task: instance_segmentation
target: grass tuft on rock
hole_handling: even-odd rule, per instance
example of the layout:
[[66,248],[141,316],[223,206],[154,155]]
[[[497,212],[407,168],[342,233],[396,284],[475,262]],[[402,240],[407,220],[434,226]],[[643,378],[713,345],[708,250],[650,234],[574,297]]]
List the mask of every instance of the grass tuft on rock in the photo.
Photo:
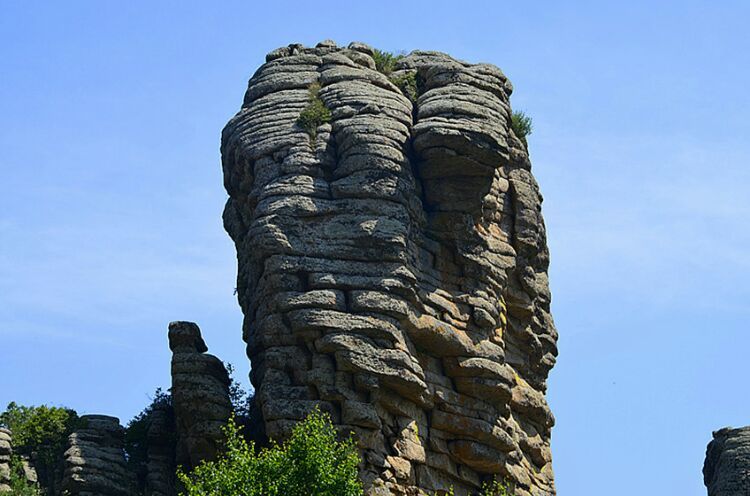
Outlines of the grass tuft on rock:
[[527,136],[531,134],[533,129],[531,117],[527,116],[523,111],[512,111],[511,127],[515,135],[525,143]]
[[311,139],[315,139],[317,133],[317,129],[322,123],[330,122],[331,118],[331,113],[319,96],[320,87],[319,83],[314,83],[309,86],[309,92],[311,100],[307,106],[300,114],[297,120],[298,125],[307,132]]

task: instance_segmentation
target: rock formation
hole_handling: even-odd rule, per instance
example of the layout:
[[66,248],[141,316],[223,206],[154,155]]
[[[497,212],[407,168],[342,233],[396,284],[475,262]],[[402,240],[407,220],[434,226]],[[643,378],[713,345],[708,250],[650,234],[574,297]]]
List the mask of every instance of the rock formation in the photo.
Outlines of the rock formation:
[[0,427],[0,492],[9,491],[10,489],[10,464],[12,452],[11,439],[11,431]]
[[176,468],[175,459],[175,430],[173,410],[168,404],[157,404],[149,415],[149,424],[147,432],[147,454],[148,458],[146,470],[145,496],[171,496],[175,494],[175,472]]
[[[555,361],[557,336],[549,310],[548,257],[539,191],[525,145],[511,130],[510,83],[498,68],[485,64],[468,64],[441,53],[416,51],[401,59],[389,77],[377,71],[372,48],[357,42],[343,48],[325,41],[312,49],[293,44],[273,51],[250,80],[241,110],[225,127],[222,137],[222,165],[229,198],[224,213],[224,225],[235,243],[238,260],[237,296],[245,316],[243,333],[252,367],[252,380],[268,437],[281,438],[316,405],[331,414],[343,433],[354,432],[364,459],[361,472],[368,495],[410,495],[454,488],[457,495],[469,494],[493,476],[514,483],[518,495],[548,496],[555,494],[549,442],[554,419],[545,400],[546,378]],[[317,97],[331,114],[314,129],[304,129],[297,120]]]
[[186,468],[195,467],[200,461],[215,458],[222,435],[221,427],[225,424],[232,411],[229,395],[229,376],[222,362],[215,356],[205,353],[208,349],[201,336],[200,329],[195,323],[178,321],[169,324],[169,345],[173,354],[171,366],[172,382],[171,392],[176,426],[176,463]]
[[117,418],[103,415],[85,415],[81,418],[81,426],[69,436],[67,449],[64,455],[65,470],[62,482],[63,495],[129,496],[133,493],[134,482],[132,475],[128,472],[124,452],[123,437],[124,431]]
[[703,471],[704,482],[708,490],[708,496],[746,496],[750,494],[750,426],[736,429],[725,428],[713,433],[713,440],[708,444]]

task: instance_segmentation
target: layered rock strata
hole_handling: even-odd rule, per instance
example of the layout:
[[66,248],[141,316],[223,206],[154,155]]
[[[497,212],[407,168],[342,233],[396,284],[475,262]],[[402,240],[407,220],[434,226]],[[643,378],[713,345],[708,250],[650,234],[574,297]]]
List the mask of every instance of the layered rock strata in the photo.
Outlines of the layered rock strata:
[[62,482],[62,493],[69,495],[131,496],[135,483],[133,476],[128,471],[124,451],[124,430],[117,418],[103,415],[85,415],[80,417],[81,425],[68,437],[68,447],[64,454],[64,472]]
[[149,415],[149,425],[147,431],[147,465],[145,487],[145,496],[171,496],[175,494],[175,427],[173,411],[170,405],[163,404],[157,404]]
[[11,489],[10,484],[10,464],[12,452],[12,442],[11,431],[4,428],[0,428],[0,492],[8,491]]
[[229,396],[229,376],[221,360],[207,353],[208,348],[201,336],[200,329],[194,322],[170,322],[168,335],[170,348],[173,353],[171,364],[172,387],[171,391],[175,422],[176,446],[176,463],[187,469],[196,466],[201,460],[214,460],[222,438],[222,429],[233,411]]
[[704,482],[708,490],[708,496],[745,496],[750,494],[750,426],[736,429],[725,428],[713,433],[713,440],[708,444],[703,471]]
[[[372,48],[358,42],[342,48],[327,40],[314,48],[292,45],[272,51],[250,80],[240,112],[226,125],[221,139],[224,182],[229,195],[224,214],[225,227],[236,245],[238,261],[237,295],[245,317],[243,328],[258,403],[268,437],[281,438],[316,405],[329,412],[343,433],[354,432],[363,456],[362,474],[368,495],[412,495],[454,488],[457,495],[472,494],[484,481],[495,477],[513,482],[518,495],[546,496],[555,494],[549,442],[554,419],[545,399],[546,379],[557,353],[547,276],[548,258],[540,194],[524,143],[511,131],[510,83],[499,69],[489,64],[468,64],[441,53],[416,51],[401,59],[390,77],[377,71]],[[310,133],[297,122],[313,98],[320,98],[332,117]]]

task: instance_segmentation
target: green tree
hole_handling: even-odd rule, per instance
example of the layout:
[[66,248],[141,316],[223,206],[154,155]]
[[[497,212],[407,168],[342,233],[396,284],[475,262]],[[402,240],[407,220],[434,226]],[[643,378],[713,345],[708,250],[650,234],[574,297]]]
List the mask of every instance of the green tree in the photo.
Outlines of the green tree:
[[235,416],[250,419],[251,409],[254,394],[245,390],[239,381],[235,379],[234,374],[236,370],[231,363],[226,362],[225,367],[228,373],[230,381],[229,388],[229,396],[233,411]]
[[[74,410],[63,407],[51,407],[46,405],[36,406],[23,406],[11,401],[4,412],[0,413],[0,426],[10,429],[12,433],[13,450],[16,455],[23,455],[32,459],[40,479],[46,487],[51,487],[55,471],[66,447],[69,434],[79,425],[80,421],[77,414]],[[14,471],[17,477],[21,469],[20,458],[14,462]],[[17,479],[16,484],[26,483]]]
[[184,486],[184,496],[358,496],[362,495],[362,485],[358,479],[357,468],[360,461],[353,439],[338,442],[335,430],[328,415],[316,409],[303,421],[296,425],[289,440],[282,445],[273,443],[267,448],[256,450],[254,444],[245,440],[232,418],[225,429],[226,443],[225,450],[216,461],[202,462],[189,475],[178,469],[178,478]]

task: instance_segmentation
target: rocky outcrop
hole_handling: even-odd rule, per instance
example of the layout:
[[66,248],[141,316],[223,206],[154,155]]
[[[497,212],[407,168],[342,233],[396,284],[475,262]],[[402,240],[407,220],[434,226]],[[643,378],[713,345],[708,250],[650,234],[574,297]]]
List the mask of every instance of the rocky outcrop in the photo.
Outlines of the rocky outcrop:
[[11,431],[4,428],[0,428],[0,492],[9,491],[10,489],[10,464],[12,452],[11,435]]
[[145,488],[145,496],[171,496],[175,494],[175,430],[173,410],[171,406],[166,404],[156,404],[149,414],[149,424],[147,432],[147,462]]
[[[539,189],[533,177],[525,144],[511,131],[510,83],[498,68],[485,64],[470,64],[436,52],[413,52],[400,60],[390,77],[376,71],[372,48],[357,42],[343,48],[325,41],[312,49],[293,44],[273,51],[250,80],[241,110],[225,127],[222,137],[222,165],[229,198],[224,213],[224,225],[235,243],[238,260],[237,296],[245,316],[243,328],[258,403],[268,437],[281,438],[316,405],[330,413],[342,432],[355,432],[364,460],[361,472],[369,495],[418,494],[454,487],[457,495],[469,494],[491,477],[513,481],[518,495],[548,496],[555,494],[549,442],[554,419],[545,400],[546,378],[555,361],[557,335],[549,312],[548,257]],[[297,122],[313,98],[319,98],[331,114],[311,133]]]
[[200,329],[195,323],[178,321],[169,324],[169,345],[173,353],[171,365],[172,381],[171,393],[175,419],[176,449],[176,463],[187,469],[196,466],[200,461],[214,459],[222,436],[222,428],[231,414],[232,408],[229,396],[229,376],[222,362],[215,356],[205,353],[208,349],[201,336]]
[[703,470],[704,480],[709,496],[745,496],[750,494],[750,426],[736,429],[725,428],[713,433],[713,439],[708,446]]
[[132,475],[128,472],[124,452],[123,437],[124,431],[117,418],[103,415],[85,415],[80,417],[80,426],[69,436],[67,449],[64,454],[65,469],[62,482],[63,495],[76,495],[129,496],[133,494],[134,481]]

